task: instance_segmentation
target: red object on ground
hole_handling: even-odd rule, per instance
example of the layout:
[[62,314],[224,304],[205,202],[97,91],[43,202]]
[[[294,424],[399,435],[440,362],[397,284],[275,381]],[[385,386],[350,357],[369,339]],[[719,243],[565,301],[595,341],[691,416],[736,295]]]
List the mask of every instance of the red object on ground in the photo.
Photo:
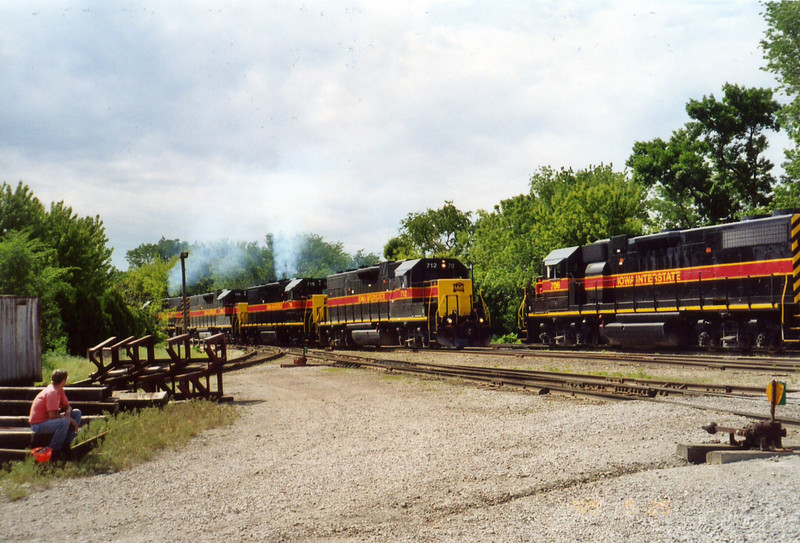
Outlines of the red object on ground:
[[49,447],[37,447],[33,449],[32,448],[31,453],[34,457],[38,463],[49,462],[52,456],[52,449]]

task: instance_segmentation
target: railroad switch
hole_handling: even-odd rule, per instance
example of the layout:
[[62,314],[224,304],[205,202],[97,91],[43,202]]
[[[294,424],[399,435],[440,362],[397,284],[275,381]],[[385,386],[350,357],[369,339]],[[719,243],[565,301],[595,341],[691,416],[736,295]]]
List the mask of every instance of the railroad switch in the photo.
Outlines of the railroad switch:
[[308,347],[304,346],[302,355],[294,360],[294,365],[298,365],[303,366],[307,365],[307,357]]
[[[722,427],[713,422],[701,427],[712,435],[718,432],[725,432],[729,433],[730,441],[731,445],[743,449],[777,450],[782,448],[782,437],[786,437],[787,433],[786,429],[782,427],[781,422],[771,421],[760,421],[739,429],[727,427]],[[740,441],[736,441],[736,436],[744,438]]]

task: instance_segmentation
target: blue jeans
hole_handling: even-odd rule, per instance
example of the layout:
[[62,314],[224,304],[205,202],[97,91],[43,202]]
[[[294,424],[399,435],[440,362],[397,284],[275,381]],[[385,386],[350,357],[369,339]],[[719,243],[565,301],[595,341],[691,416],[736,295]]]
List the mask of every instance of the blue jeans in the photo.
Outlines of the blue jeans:
[[[59,451],[71,444],[75,436],[75,431],[69,419],[65,417],[63,418],[50,419],[41,423],[30,425],[34,434],[45,433],[53,433],[49,446],[53,451]],[[71,418],[80,426],[82,413],[79,409],[72,409],[71,414]]]

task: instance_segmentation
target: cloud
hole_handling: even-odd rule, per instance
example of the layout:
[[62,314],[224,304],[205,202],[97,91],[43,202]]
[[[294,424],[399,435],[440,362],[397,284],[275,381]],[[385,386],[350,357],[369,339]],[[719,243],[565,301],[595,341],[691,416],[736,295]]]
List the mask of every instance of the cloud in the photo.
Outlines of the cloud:
[[[352,252],[362,248],[379,254],[406,214],[440,206],[448,199],[464,210],[490,209],[501,200],[526,191],[529,176],[542,165],[582,167],[605,162],[622,169],[635,141],[667,136],[686,122],[685,102],[720,91],[726,81],[755,87],[775,85],[771,76],[763,71],[759,45],[765,25],[758,4],[747,2],[405,2],[401,4],[308,2],[231,3],[191,2],[54,3],[41,1],[2,4],[0,14],[7,23],[0,51],[2,130],[0,134],[0,159],[4,181],[24,180],[44,202],[64,200],[81,214],[101,216],[115,250],[114,263],[124,268],[124,251],[164,236],[198,242],[217,238],[262,240],[266,233],[316,233]],[[773,139],[774,161],[779,162],[783,139]]]

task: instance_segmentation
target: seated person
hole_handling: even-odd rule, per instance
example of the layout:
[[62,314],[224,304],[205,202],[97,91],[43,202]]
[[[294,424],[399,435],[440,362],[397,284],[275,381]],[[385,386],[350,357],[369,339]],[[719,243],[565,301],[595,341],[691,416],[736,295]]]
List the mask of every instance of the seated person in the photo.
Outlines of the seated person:
[[52,383],[38,393],[32,404],[29,419],[29,423],[34,434],[47,433],[54,433],[48,446],[52,449],[54,458],[67,451],[77,432],[81,421],[81,413],[79,409],[72,409],[64,390],[67,378],[67,371],[59,369],[53,372],[51,378]]

